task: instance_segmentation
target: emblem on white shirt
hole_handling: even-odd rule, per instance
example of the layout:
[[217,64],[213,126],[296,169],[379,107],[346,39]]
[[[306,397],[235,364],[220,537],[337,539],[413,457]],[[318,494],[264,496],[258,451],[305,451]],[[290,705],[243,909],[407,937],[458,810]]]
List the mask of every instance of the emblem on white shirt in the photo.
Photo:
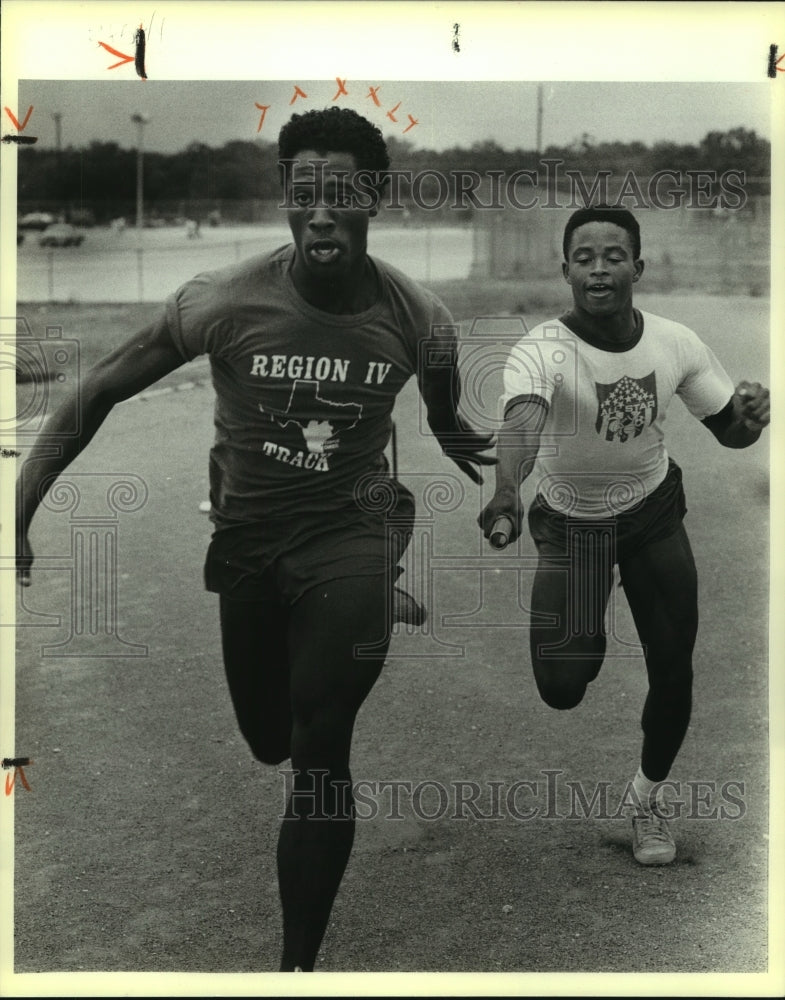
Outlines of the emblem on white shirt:
[[614,383],[610,384],[595,383],[598,401],[598,412],[595,426],[598,433],[604,440],[625,442],[640,435],[645,428],[653,423],[657,415],[657,397],[655,372],[637,379],[626,375]]

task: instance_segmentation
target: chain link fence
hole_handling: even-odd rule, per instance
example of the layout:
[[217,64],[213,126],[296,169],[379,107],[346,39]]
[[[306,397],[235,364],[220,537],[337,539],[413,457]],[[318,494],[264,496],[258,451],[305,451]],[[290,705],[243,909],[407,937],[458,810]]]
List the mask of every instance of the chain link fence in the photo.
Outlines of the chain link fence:
[[[633,211],[641,226],[642,257],[646,263],[645,279],[647,289],[659,291],[696,290],[714,294],[768,295],[770,284],[770,196],[754,196],[739,210],[681,207],[670,209],[645,208]],[[477,212],[474,220],[472,277],[492,279],[555,277],[561,273],[563,228],[574,208],[540,208],[524,211],[510,210]]]
[[[264,226],[230,226],[193,228],[184,226],[118,231],[103,226],[85,230],[81,246],[40,247],[38,233],[27,233],[17,252],[17,299],[21,302],[158,302],[196,274],[227,266],[254,255],[266,253],[291,242],[290,228],[280,224]],[[419,225],[396,226],[372,224],[369,233],[369,252],[401,270],[414,279],[424,282],[467,278],[473,263],[474,244],[471,226],[452,227]]]

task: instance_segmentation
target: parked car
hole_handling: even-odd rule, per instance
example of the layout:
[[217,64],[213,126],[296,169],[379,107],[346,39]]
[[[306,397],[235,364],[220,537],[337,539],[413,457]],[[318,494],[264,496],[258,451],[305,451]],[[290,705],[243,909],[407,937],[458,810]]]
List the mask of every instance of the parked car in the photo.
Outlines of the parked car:
[[18,220],[18,225],[20,229],[44,230],[49,226],[55,223],[56,219],[52,214],[44,212],[34,212],[28,213]]
[[92,228],[96,224],[94,212],[88,209],[69,209],[66,214],[66,218],[69,223],[73,225],[85,228]]
[[84,234],[80,232],[73,225],[62,223],[48,226],[39,238],[39,244],[42,246],[59,246],[66,247],[70,245],[78,246],[84,241]]

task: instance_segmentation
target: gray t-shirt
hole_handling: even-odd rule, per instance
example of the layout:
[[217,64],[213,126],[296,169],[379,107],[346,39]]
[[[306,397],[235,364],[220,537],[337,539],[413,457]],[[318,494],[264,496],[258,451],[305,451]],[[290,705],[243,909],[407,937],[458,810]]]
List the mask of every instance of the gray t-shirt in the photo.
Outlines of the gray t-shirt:
[[411,376],[417,373],[422,341],[430,337],[434,325],[441,327],[442,344],[456,341],[451,316],[438,298],[389,265],[369,257],[378,274],[380,294],[374,306],[359,315],[336,315],[316,309],[302,299],[293,286],[289,271],[295,248],[291,245],[232,267],[195,276],[166,300],[166,320],[174,343],[186,360],[209,353],[216,398],[215,415],[216,438],[210,454],[211,517],[218,528],[349,507],[358,479],[377,468],[390,434],[394,399]]

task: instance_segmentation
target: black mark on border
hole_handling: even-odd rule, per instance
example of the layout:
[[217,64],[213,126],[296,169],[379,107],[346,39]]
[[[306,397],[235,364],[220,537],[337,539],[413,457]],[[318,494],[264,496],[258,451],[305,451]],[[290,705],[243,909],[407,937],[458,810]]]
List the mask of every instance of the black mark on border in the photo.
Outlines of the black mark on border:
[[32,763],[29,757],[19,757],[15,758],[2,758],[2,768],[7,769],[28,766]]
[[776,67],[778,46],[772,43],[769,48],[768,69],[767,73],[768,77],[773,79],[776,78],[777,66]]
[[140,26],[137,30],[134,37],[135,45],[135,68],[137,75],[146,81],[147,77],[145,69],[145,50],[146,46],[144,29]]

